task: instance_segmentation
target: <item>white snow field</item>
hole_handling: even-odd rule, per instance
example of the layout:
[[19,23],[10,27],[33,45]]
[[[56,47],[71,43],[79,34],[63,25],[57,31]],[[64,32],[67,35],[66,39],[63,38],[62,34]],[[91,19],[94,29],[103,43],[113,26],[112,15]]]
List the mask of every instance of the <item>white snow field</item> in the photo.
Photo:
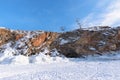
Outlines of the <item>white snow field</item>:
[[48,51],[47,50],[46,48],[45,52],[29,57],[21,55],[14,55],[15,51],[15,50],[11,48],[7,48],[3,53],[0,53],[0,80],[120,80],[120,52],[112,52],[109,54],[108,54],[101,56],[95,55],[89,56],[85,58],[68,58],[56,56],[58,53],[57,51],[53,53],[53,57],[43,54]]
[[17,64],[0,64],[0,80],[120,80],[120,55],[114,55],[110,56],[106,56],[94,57],[89,57],[84,59],[76,58],[77,59],[73,58],[66,59],[56,58],[56,60],[52,61],[54,60],[50,61],[48,58],[48,61],[45,61],[43,60],[42,64],[41,61],[38,63],[31,63],[21,64],[23,63]]

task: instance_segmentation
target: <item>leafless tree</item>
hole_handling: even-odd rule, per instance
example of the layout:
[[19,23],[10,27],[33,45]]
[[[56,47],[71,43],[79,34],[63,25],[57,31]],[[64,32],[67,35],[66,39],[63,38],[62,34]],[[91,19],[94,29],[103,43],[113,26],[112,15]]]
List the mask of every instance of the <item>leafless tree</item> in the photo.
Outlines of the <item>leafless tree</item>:
[[81,28],[82,30],[82,25],[80,21],[80,19],[76,19],[76,22],[80,30]]
[[60,29],[63,33],[65,30],[65,26],[61,26]]

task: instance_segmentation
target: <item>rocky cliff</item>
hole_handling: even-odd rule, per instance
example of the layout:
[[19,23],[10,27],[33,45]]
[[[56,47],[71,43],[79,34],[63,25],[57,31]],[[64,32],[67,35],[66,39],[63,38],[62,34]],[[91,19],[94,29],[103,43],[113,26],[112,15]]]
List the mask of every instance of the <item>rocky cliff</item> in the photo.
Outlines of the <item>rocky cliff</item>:
[[97,30],[87,30],[79,29],[67,32],[61,33],[52,32],[38,31],[29,31],[11,30],[3,28],[0,28],[0,53],[3,53],[6,49],[11,48],[13,52],[14,55],[16,55],[20,54],[28,56],[38,54],[41,52],[45,51],[46,47],[48,50],[48,52],[46,52],[46,55],[52,55],[52,53],[57,52],[61,53],[56,55],[60,56],[61,54],[67,57],[81,57],[89,55],[93,55],[96,54],[101,55],[108,52],[110,53],[112,51],[116,51],[120,50],[120,28],[118,27],[116,28],[108,28]]

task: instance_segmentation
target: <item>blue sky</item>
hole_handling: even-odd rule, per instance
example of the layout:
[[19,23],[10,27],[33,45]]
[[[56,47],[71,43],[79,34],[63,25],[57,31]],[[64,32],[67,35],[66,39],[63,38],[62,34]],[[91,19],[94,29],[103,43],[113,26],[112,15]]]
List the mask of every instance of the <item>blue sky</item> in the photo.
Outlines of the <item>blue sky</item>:
[[[4,26],[8,28],[14,29],[29,30],[39,30],[56,31],[60,31],[60,27],[63,26],[64,26],[66,30],[71,30],[76,28],[77,26],[75,21],[77,20],[75,19],[80,19],[80,21],[85,25],[83,26],[101,25],[107,25],[107,23],[110,23],[109,19],[106,18],[112,15],[108,10],[112,10],[112,11],[116,10],[117,11],[112,14],[115,15],[120,8],[119,4],[117,4],[120,0],[0,0],[0,26]],[[114,23],[117,22],[116,24],[119,24],[118,20],[120,19],[118,14],[114,20],[112,20]],[[110,6],[112,6],[111,3],[115,3],[116,7],[114,5],[111,9]],[[111,24],[109,25],[113,25],[115,24]],[[117,17],[117,21],[116,19]],[[105,20],[107,21],[104,21]],[[99,23],[100,22],[102,23]]]

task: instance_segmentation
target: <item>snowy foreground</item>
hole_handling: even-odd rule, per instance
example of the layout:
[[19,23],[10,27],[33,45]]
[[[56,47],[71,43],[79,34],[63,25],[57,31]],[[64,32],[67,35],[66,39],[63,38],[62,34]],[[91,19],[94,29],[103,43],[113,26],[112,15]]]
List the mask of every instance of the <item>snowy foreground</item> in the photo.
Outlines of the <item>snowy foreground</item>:
[[95,57],[91,57],[84,59],[72,59],[66,60],[68,59],[61,61],[63,60],[59,60],[55,62],[52,61],[51,63],[49,62],[38,63],[24,64],[0,64],[0,80],[120,80],[120,55],[116,56],[107,56]]

